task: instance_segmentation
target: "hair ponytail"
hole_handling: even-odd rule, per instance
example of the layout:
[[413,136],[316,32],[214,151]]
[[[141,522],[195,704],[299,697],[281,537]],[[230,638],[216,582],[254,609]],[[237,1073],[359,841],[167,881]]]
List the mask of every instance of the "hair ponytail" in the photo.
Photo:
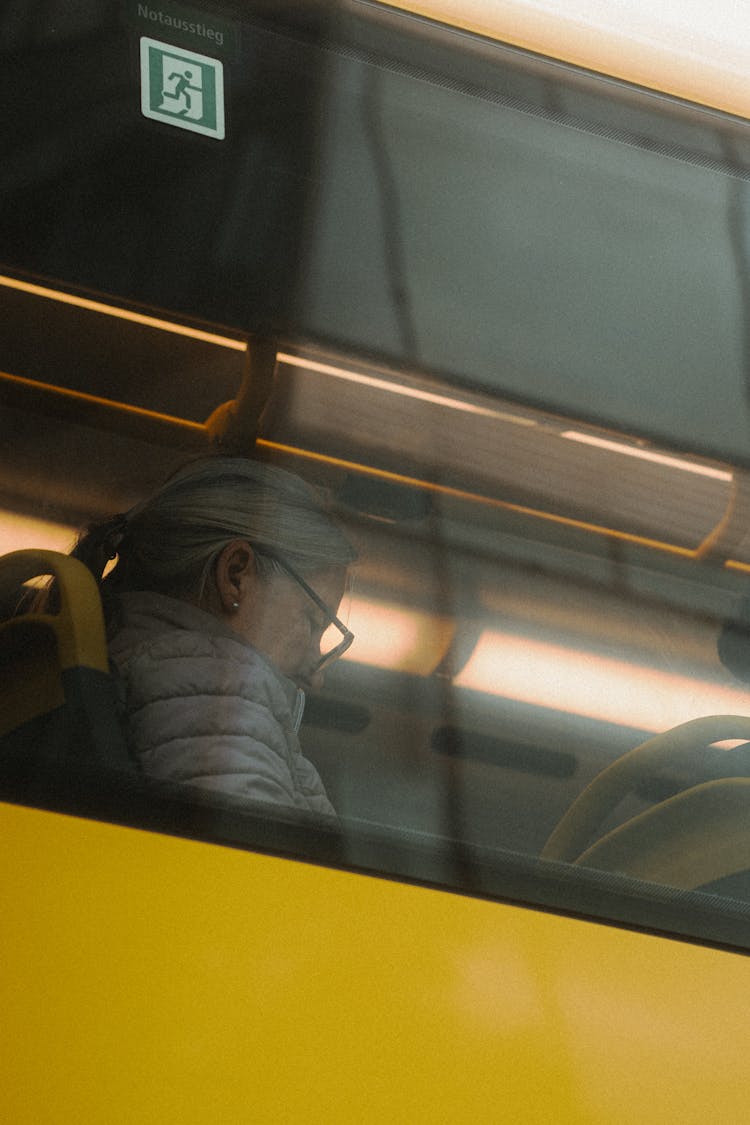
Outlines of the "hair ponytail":
[[[104,582],[106,569],[110,561],[116,558],[127,529],[127,518],[124,513],[102,520],[93,522],[80,534],[76,543],[70,553],[71,557],[78,559],[89,569],[97,583],[104,604],[105,618],[109,616],[107,611],[109,600]],[[18,609],[19,613],[32,612],[55,613],[59,611],[59,600],[56,580],[52,577],[21,602]]]
[[101,586],[108,563],[116,558],[127,530],[127,517],[125,513],[116,515],[105,520],[92,523],[80,537],[70,554],[84,563],[92,573],[97,582]]

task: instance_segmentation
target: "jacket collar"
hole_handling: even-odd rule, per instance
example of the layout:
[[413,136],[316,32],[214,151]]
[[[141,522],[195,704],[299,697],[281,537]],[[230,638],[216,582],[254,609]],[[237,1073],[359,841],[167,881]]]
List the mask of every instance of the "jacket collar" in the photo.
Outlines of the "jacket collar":
[[287,700],[295,734],[300,729],[306,700],[304,691],[286,676],[248,641],[212,614],[188,602],[157,593],[133,591],[118,595],[122,616],[122,633],[140,633],[152,635],[177,629],[183,629],[228,639],[248,649],[269,669],[282,689]]

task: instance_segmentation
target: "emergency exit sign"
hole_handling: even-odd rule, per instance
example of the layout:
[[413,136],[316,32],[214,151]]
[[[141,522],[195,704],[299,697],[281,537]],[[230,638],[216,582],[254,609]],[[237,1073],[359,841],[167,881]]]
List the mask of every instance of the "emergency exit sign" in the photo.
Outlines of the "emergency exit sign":
[[220,140],[225,138],[224,90],[223,65],[220,60],[147,37],[141,37],[140,44],[141,108],[144,117]]

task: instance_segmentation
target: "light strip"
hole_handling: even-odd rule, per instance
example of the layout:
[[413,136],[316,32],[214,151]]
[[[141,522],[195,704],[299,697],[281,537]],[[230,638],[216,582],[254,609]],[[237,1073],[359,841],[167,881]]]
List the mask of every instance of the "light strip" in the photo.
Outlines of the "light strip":
[[0,275],[0,286],[12,289],[98,313],[213,344],[222,347],[243,352],[248,351],[246,342],[136,312],[79,296]]
[[[427,676],[434,670],[445,656],[455,633],[455,621],[419,610],[407,609],[398,604],[354,595],[351,599],[348,623],[355,636],[354,642],[342,660],[408,674]],[[332,631],[323,638],[323,652],[327,641],[332,645],[341,638],[333,626]]]
[[535,420],[513,414],[484,407],[448,396],[422,390],[387,380],[363,374],[287,353],[280,353],[276,356],[278,362],[327,375],[358,384],[373,387],[402,397],[411,398],[451,408],[450,409],[487,417],[525,427],[534,427],[539,424]]
[[654,732],[668,729],[687,720],[711,714],[750,714],[750,692],[736,688],[551,643],[494,631],[486,631],[481,636],[469,661],[453,682],[457,686],[532,705],[609,723]]
[[664,466],[731,483],[733,476],[731,472],[704,465],[619,442],[568,429],[560,434],[562,438]]

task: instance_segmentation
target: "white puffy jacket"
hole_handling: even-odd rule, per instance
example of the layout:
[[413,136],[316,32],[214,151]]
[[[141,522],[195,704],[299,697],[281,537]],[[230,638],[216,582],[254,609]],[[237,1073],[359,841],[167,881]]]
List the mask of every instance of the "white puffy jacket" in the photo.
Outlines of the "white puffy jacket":
[[297,734],[304,706],[304,693],[279,673],[249,644],[212,615],[184,602],[153,593],[121,594],[122,626],[110,643],[110,656],[118,674],[123,701],[126,736],[145,773],[163,779],[204,787],[219,792],[335,815],[316,769],[302,754]]

